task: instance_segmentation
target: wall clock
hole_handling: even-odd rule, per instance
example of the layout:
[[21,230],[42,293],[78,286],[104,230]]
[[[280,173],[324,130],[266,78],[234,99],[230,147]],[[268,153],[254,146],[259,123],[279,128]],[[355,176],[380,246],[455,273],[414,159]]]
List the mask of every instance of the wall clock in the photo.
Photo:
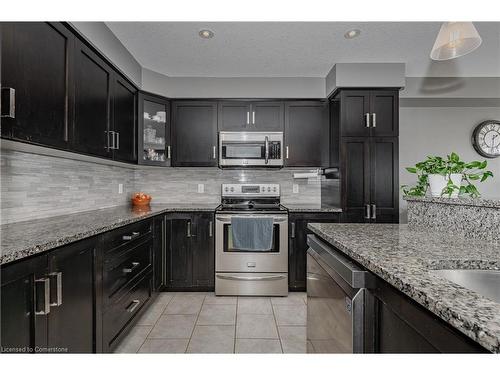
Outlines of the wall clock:
[[475,149],[479,154],[485,157],[490,158],[495,158],[500,156],[500,121],[491,120],[487,120],[477,125],[473,132],[472,138],[472,142]]

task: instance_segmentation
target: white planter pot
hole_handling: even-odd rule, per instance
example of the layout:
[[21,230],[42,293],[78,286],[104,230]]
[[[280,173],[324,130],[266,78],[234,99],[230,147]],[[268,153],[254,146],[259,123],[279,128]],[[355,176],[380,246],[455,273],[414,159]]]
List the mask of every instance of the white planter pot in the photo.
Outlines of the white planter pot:
[[[432,174],[428,176],[429,185],[432,197],[441,197],[442,191],[447,185],[448,181],[448,177],[437,174]],[[454,185],[461,187],[460,186],[462,181],[463,175],[461,174],[451,174],[450,177]],[[457,190],[452,193],[451,198],[457,198],[459,191]],[[446,193],[443,197],[449,197]]]

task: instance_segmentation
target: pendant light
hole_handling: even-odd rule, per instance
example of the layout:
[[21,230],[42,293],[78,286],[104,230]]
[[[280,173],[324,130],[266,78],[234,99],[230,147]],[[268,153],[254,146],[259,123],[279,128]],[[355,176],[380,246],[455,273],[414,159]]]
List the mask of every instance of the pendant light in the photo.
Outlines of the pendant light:
[[472,22],[444,22],[441,27],[429,57],[433,60],[447,60],[457,58],[465,55],[473,51],[481,45],[482,40]]

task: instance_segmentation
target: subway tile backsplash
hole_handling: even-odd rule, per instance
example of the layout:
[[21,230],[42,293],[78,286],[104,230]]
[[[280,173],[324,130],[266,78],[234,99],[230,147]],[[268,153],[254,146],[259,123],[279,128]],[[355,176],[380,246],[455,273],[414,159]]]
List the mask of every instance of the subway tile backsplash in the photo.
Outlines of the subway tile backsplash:
[[[89,162],[8,150],[1,150],[1,202],[0,207],[1,223],[9,223],[128,204],[130,196],[134,191],[143,191],[153,195],[153,203],[220,203],[220,184],[225,183],[249,182],[280,183],[283,204],[304,204],[319,205],[321,201],[321,177],[305,179],[293,179],[293,172],[302,171],[294,169],[276,169],[222,170],[218,168],[160,168],[146,167],[137,169],[126,166],[112,166]],[[204,184],[204,193],[198,193],[198,184]],[[123,183],[123,194],[118,194],[118,186]],[[294,193],[293,184],[298,184],[298,192]]]

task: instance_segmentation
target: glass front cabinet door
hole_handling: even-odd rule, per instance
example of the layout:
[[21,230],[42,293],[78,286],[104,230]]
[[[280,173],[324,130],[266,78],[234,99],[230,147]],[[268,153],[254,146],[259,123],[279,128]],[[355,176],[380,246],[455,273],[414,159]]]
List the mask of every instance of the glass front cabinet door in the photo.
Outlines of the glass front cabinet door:
[[163,97],[141,92],[139,95],[139,147],[138,158],[139,164],[165,166],[171,166],[171,148],[170,125],[169,117],[170,115],[170,109],[168,100]]

